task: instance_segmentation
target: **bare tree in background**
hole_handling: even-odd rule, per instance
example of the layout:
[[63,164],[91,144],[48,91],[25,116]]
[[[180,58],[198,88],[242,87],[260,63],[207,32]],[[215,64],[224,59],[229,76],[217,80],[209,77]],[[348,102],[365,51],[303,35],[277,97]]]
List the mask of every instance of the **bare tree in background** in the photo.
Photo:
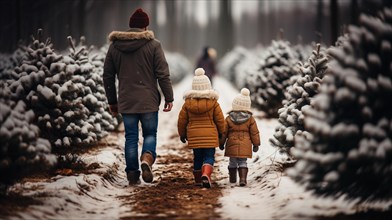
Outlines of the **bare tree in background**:
[[356,0],[351,0],[351,23],[357,25],[358,23],[358,1]]
[[176,2],[174,1],[165,1],[166,6],[167,24],[170,24],[165,26],[169,27],[168,28],[169,39],[169,43],[168,47],[172,49],[173,50],[177,50],[178,44],[177,34],[174,33],[178,33],[178,27],[176,15]]
[[337,39],[338,35],[338,15],[339,15],[338,11],[338,7],[337,0],[331,0],[330,3],[330,18],[331,36],[331,45],[334,45]]
[[323,9],[324,7],[323,0],[318,0],[317,7],[316,28],[315,28],[318,42],[320,42],[321,44],[322,40],[323,25],[323,17],[324,19]]
[[233,40],[233,35],[234,31],[233,28],[232,11],[231,13],[232,4],[230,0],[223,0],[221,1],[220,2],[220,9],[221,11],[219,21],[220,25],[219,26],[219,33],[220,31],[222,37],[218,43],[217,49],[220,54],[224,54],[230,50],[232,49],[234,41]]

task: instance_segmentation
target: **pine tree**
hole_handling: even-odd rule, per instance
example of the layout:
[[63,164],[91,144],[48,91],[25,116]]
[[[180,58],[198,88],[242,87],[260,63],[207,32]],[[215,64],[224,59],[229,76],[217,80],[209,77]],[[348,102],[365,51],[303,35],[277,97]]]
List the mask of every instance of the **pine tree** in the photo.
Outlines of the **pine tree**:
[[119,126],[116,118],[113,118],[109,112],[107,101],[103,84],[103,65],[98,64],[89,58],[90,51],[85,44],[85,38],[82,36],[78,46],[75,45],[71,37],[68,37],[70,48],[70,53],[68,63],[72,65],[75,64],[79,65],[79,70],[74,73],[80,77],[81,83],[84,84],[83,95],[83,104],[88,108],[89,112],[87,121],[93,125],[98,138],[101,138],[107,135],[107,131],[112,131]]
[[[103,69],[107,51],[108,51],[110,44],[105,44],[100,48],[96,51],[92,51],[91,56],[91,61],[94,66],[96,70],[95,72],[97,73],[100,80],[100,81],[99,85],[102,86],[102,90],[104,91],[103,84]],[[119,114],[115,119],[110,115],[109,106],[107,103],[106,96],[105,97],[105,101],[106,105],[105,110],[109,114],[105,114],[105,117],[111,117],[113,121],[112,121],[111,125],[115,126],[114,127],[114,131],[118,129],[122,122],[122,118]],[[118,81],[117,79],[116,83],[117,91],[118,89]],[[111,128],[107,128],[108,132],[113,130]]]
[[295,78],[293,85],[287,88],[286,97],[283,101],[283,107],[278,110],[280,124],[276,129],[273,138],[270,139],[271,144],[290,155],[290,150],[294,145],[294,140],[296,136],[304,132],[304,116],[300,109],[305,106],[310,105],[310,101],[315,95],[319,93],[319,89],[321,81],[325,74],[328,60],[324,50],[320,50],[320,44],[317,44],[317,49],[313,51],[306,64],[299,62],[298,69],[300,77]]
[[250,72],[246,79],[246,86],[251,92],[252,104],[265,112],[270,117],[278,117],[278,109],[282,107],[282,102],[285,97],[284,93],[286,89],[290,84],[290,78],[296,75],[295,64],[299,61],[298,56],[290,47],[290,43],[287,41],[279,40],[277,41],[272,41],[272,45],[265,50],[267,50],[261,60],[260,66],[257,70],[257,72]]
[[23,100],[35,113],[37,117],[37,124],[41,130],[42,136],[50,140],[55,147],[72,147],[94,144],[97,140],[97,136],[94,132],[94,126],[87,121],[89,113],[89,110],[83,105],[83,100],[86,89],[83,83],[83,78],[74,73],[80,71],[80,67],[76,64],[66,64],[67,60],[62,56],[57,54],[53,49],[49,38],[44,42],[42,39],[42,30],[39,30],[37,36],[32,38],[33,40],[32,44],[28,46],[26,59],[21,66],[15,68],[14,74],[19,78],[9,86],[12,92],[11,96],[13,100]]
[[265,55],[264,50],[262,47],[258,47],[254,50],[250,50],[246,53],[244,58],[235,66],[234,67],[235,74],[232,81],[236,86],[238,89],[246,87],[248,75],[257,74],[264,60],[263,59]]
[[392,69],[391,65],[392,47],[392,8],[385,8],[375,17],[364,15],[360,16],[360,26],[349,26],[348,41],[343,41],[341,48],[330,48],[327,53],[333,58],[328,67],[328,73],[323,81],[320,94],[316,96],[309,107],[303,109],[305,116],[305,128],[311,135],[307,137],[298,138],[291,153],[299,160],[294,168],[288,171],[290,176],[318,194],[338,196],[345,195],[350,198],[359,198],[365,200],[376,200],[391,199],[392,195],[390,188],[392,181],[392,103],[390,98],[392,94]]
[[302,43],[302,39],[295,45],[294,45],[293,49],[296,55],[298,60],[301,61],[305,61],[311,56],[313,52],[313,48],[317,47],[317,44],[313,42],[310,44],[306,44],[306,45]]
[[11,95],[11,92],[4,82],[0,80],[0,164],[0,170],[1,174],[0,179],[0,183],[10,183],[14,180],[32,171],[34,171],[52,166],[56,163],[56,157],[51,154],[51,145],[48,140],[40,137],[40,131],[37,126],[33,124],[35,117],[33,110],[28,110],[26,104],[21,100],[16,102],[10,99]]
[[6,54],[0,54],[0,80],[6,81],[8,84],[12,81],[15,80],[14,76],[12,73],[13,69],[18,66],[22,64],[22,63],[25,58],[25,53],[26,47],[22,45],[20,45],[18,49],[17,49],[11,54],[10,55]]
[[[22,100],[27,101],[27,96],[30,92],[30,91],[35,90],[38,84],[42,84],[46,78],[54,76],[49,70],[50,63],[54,63],[62,59],[62,56],[57,54],[53,51],[51,42],[49,38],[43,43],[42,36],[42,31],[43,30],[39,29],[36,37],[32,35],[32,43],[26,47],[26,51],[25,58],[20,66],[15,67],[12,73],[12,78],[15,80],[10,83],[10,88],[12,92],[11,97],[15,100],[24,99]],[[28,102],[25,104],[29,104]]]
[[187,58],[182,55],[179,53],[174,53],[166,52],[165,54],[166,58],[170,71],[170,77],[173,84],[180,82],[185,76],[190,74],[192,71],[192,66]]
[[224,55],[220,60],[217,66],[218,68],[220,76],[221,75],[227,79],[232,82],[236,81],[238,75],[244,73],[239,73],[236,69],[236,68],[241,62],[245,60],[249,57],[250,51],[243,47],[237,46],[232,50]]

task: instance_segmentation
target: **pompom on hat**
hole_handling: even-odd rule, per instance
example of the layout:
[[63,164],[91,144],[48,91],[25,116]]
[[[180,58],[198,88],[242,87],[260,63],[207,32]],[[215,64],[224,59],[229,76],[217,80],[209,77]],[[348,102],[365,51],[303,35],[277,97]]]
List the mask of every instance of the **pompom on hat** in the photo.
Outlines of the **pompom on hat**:
[[205,74],[205,72],[203,68],[197,68],[195,71],[195,75],[192,82],[192,90],[199,90],[197,91],[204,90],[210,90],[212,89],[210,80],[209,79]]
[[243,88],[242,90],[241,88],[241,93],[235,97],[232,103],[232,111],[251,111],[251,105],[250,92],[247,88]]
[[144,12],[142,8],[138,8],[132,15],[129,20],[129,27],[132,28],[144,28],[148,26],[149,24],[149,16]]

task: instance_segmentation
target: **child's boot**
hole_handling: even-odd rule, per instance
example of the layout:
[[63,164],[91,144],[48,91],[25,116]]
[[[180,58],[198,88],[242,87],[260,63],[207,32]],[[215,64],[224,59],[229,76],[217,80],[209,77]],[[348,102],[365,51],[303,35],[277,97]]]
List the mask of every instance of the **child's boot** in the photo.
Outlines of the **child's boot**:
[[230,183],[236,183],[237,179],[237,170],[239,169],[235,168],[230,168],[230,167],[228,168],[229,172],[229,179]]
[[213,170],[213,166],[209,164],[208,165],[207,163],[202,166],[202,176],[201,178],[203,187],[210,188],[211,188],[211,175]]
[[202,186],[202,178],[201,180],[202,174],[202,170],[194,170],[193,173],[195,182],[195,186]]
[[239,173],[240,181],[239,180],[240,186],[245,186],[247,183],[247,178],[248,168],[246,167],[239,167],[238,169]]

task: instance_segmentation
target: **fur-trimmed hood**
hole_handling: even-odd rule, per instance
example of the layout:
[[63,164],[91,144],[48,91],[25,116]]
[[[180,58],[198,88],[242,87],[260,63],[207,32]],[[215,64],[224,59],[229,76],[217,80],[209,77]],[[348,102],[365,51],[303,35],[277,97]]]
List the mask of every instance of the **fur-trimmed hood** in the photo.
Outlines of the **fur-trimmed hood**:
[[191,98],[196,98],[213,99],[218,100],[219,98],[219,93],[214,90],[190,90],[186,92],[185,92],[183,97],[184,99]]
[[145,31],[141,29],[131,29],[128,31],[114,31],[109,34],[108,38],[113,44],[115,48],[121,51],[126,52],[132,52],[138,49],[144,45],[148,42],[155,39],[153,31],[147,30]]
[[155,38],[154,35],[153,31],[148,30],[144,31],[142,31],[139,29],[131,29],[128,31],[112,31],[109,35],[108,37],[111,42],[118,40],[133,40],[144,39],[151,40]]
[[194,90],[190,90],[184,94],[185,104],[190,112],[197,114],[204,114],[204,113],[209,111],[214,108],[217,103],[219,96],[217,92],[213,90],[200,90],[202,91]]

